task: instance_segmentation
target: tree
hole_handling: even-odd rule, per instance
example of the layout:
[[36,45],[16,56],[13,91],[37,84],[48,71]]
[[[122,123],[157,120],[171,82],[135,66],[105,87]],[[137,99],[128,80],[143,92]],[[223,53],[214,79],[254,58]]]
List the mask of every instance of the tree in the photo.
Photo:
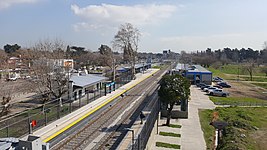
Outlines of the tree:
[[33,72],[33,73],[37,79],[34,83],[35,86],[37,91],[42,97],[44,102],[48,100],[53,96],[57,98],[63,97],[61,96],[66,93],[68,89],[67,88],[69,82],[69,78],[67,74],[69,70],[68,66],[64,67],[63,65],[60,65],[60,61],[65,57],[64,52],[65,46],[63,42],[58,40],[53,41],[47,40],[43,41],[41,41],[34,46],[33,49],[35,51],[35,55],[38,55],[38,57],[33,57],[33,64],[31,68]]
[[125,24],[120,26],[119,30],[115,36],[112,42],[113,43],[113,47],[118,48],[123,51],[124,61],[130,63],[131,67],[132,78],[135,74],[135,67],[134,69],[135,63],[135,59],[137,55],[138,46],[139,42],[140,33],[138,29],[133,26],[132,24],[128,23]]
[[176,103],[181,102],[183,103],[188,100],[190,93],[190,81],[180,75],[164,75],[160,83],[160,88],[158,92],[161,102],[167,106],[167,120],[166,125],[169,126],[170,122],[171,114],[173,107],[175,104]]
[[12,45],[6,44],[4,47],[5,52],[7,53],[11,53],[15,52],[15,51],[20,49],[22,47],[17,44]]
[[104,65],[109,67],[112,71],[112,80],[115,81],[115,73],[116,69],[115,58],[111,49],[111,48],[106,45],[102,45],[102,43],[99,49],[99,51],[101,55],[101,61]]
[[248,72],[250,76],[250,81],[252,81],[253,73],[255,65],[255,63],[256,61],[252,59],[249,59],[246,64],[243,65],[245,66],[243,66],[246,71],[248,71]]
[[267,66],[263,67],[261,69],[262,74],[263,73],[265,73],[266,78],[267,76]]

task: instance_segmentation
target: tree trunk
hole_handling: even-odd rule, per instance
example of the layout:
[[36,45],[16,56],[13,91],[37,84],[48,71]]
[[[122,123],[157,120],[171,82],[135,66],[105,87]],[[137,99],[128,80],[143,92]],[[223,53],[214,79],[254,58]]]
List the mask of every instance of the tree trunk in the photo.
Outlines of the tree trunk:
[[252,81],[252,72],[253,71],[249,72],[250,76],[250,81]]
[[167,110],[167,117],[166,126],[169,126],[170,124],[171,115],[173,107],[175,103],[171,103],[169,108]]

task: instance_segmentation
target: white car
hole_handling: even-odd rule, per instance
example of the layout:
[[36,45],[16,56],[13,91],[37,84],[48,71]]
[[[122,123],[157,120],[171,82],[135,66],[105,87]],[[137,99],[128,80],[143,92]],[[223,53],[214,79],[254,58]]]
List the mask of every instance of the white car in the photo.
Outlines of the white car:
[[11,77],[6,80],[8,81],[16,81],[17,79],[17,77]]
[[203,90],[204,92],[208,92],[210,90],[217,89],[219,88],[213,87],[207,87],[209,88],[204,88]]
[[210,95],[214,96],[212,95],[216,96],[220,96],[225,97],[229,96],[229,93],[227,92],[225,92],[221,89],[212,89],[208,91],[209,95]]

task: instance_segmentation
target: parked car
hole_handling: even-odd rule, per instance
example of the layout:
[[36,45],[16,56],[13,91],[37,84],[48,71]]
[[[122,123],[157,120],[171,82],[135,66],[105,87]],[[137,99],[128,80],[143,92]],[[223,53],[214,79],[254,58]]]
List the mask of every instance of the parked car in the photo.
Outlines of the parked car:
[[206,84],[204,83],[197,83],[196,85],[197,87],[206,86]]
[[218,77],[214,77],[213,80],[213,82],[219,82],[223,81],[223,78]]
[[217,87],[209,86],[211,87],[205,88],[203,90],[204,92],[208,92],[210,90],[217,89]]
[[231,85],[225,82],[220,82],[216,84],[222,87],[230,88],[231,86]]
[[202,85],[201,90],[204,90],[204,88],[208,88],[212,86],[208,85],[205,85],[207,86],[203,86]]
[[17,79],[17,77],[11,77],[6,79],[8,80],[6,81],[16,81]]
[[224,88],[222,86],[218,85],[214,85],[212,86],[220,89]]
[[221,89],[212,89],[208,91],[209,95],[216,96],[220,96],[224,97],[229,96],[229,93],[227,92],[225,92]]

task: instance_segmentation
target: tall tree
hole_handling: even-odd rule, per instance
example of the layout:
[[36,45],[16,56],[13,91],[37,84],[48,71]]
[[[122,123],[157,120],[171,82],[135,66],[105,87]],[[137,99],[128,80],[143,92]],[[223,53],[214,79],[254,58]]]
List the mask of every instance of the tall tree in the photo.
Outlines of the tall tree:
[[139,44],[139,40],[140,34],[139,30],[129,23],[127,23],[125,24],[120,26],[119,30],[115,36],[112,42],[113,43],[113,47],[118,48],[123,51],[124,55],[124,59],[125,61],[130,63],[131,67],[132,77],[134,77],[135,73],[135,68],[134,68],[138,49]]
[[66,67],[60,62],[64,57],[64,51],[62,50],[66,49],[66,47],[64,43],[62,41],[58,40],[50,41],[52,40],[43,40],[45,41],[41,41],[34,46],[33,49],[35,53],[39,57],[34,57],[33,64],[31,68],[33,72],[33,73],[37,78],[37,82],[34,83],[35,86],[38,93],[43,97],[43,101],[46,102],[44,101],[50,100],[51,96],[55,97],[56,98],[60,98],[63,94],[67,92],[67,87],[69,80],[69,79],[66,73],[69,69],[67,65]]
[[105,45],[102,45],[102,43],[99,49],[99,51],[101,55],[101,61],[104,65],[109,67],[112,71],[112,80],[115,81],[115,71],[116,69],[115,58],[113,54],[112,50],[109,46]]
[[164,75],[160,83],[160,88],[158,92],[161,102],[167,106],[167,120],[166,125],[169,126],[171,117],[171,113],[174,105],[179,102],[185,103],[188,99],[190,94],[190,83],[187,79],[180,75]]
[[12,45],[6,44],[4,47],[5,52],[7,53],[11,53],[15,52],[15,51],[20,49],[22,47],[17,44]]

